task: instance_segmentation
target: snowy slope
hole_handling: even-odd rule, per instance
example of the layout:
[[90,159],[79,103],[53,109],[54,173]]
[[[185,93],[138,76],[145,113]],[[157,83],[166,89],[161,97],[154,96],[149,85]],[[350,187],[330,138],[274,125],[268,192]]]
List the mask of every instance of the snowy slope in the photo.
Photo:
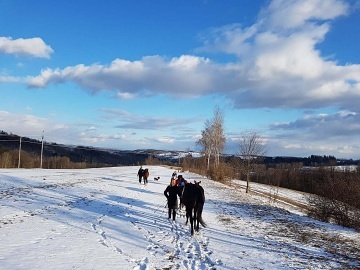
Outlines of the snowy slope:
[[[345,228],[315,221],[296,212],[274,207],[265,199],[249,195],[232,187],[228,187],[187,172],[183,173],[187,180],[201,180],[206,193],[206,201],[203,216],[208,226],[195,235],[191,237],[183,215],[174,222],[168,219],[165,206],[166,202],[163,192],[173,171],[169,168],[150,166],[150,180],[147,186],[139,184],[136,176],[138,167],[121,167],[78,170],[0,169],[0,269],[220,269],[360,269],[360,240],[359,233]],[[160,181],[154,181],[153,177],[160,177]]]

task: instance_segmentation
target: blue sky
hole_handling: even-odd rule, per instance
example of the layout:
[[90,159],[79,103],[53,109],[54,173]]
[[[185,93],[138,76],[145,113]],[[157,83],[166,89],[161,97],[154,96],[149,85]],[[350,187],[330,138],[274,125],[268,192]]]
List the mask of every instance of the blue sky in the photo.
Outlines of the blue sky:
[[68,144],[123,149],[199,150],[196,145],[206,120],[212,118],[216,105],[224,110],[224,128],[227,139],[226,152],[231,154],[238,153],[238,139],[244,131],[254,130],[264,137],[268,156],[286,156],[333,155],[339,158],[360,158],[360,54],[359,47],[360,3],[355,0],[249,0],[137,1],[107,0],[48,1],[2,0],[0,6],[0,130],[39,139],[43,132],[46,141]]

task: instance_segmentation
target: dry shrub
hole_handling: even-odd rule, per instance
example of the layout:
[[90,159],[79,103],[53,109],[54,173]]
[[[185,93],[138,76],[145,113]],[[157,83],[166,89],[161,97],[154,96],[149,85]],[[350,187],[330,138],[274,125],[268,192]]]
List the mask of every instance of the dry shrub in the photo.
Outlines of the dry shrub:
[[215,168],[211,168],[208,173],[208,177],[213,180],[223,183],[227,183],[229,181],[234,177],[234,173],[233,168],[225,163],[221,163]]
[[343,226],[360,229],[360,209],[359,205],[360,197],[360,183],[358,179],[358,175],[354,173],[352,174],[345,174],[330,172],[329,173],[324,181],[316,186],[316,193],[319,195],[313,195],[309,196],[308,201],[310,208],[308,215],[323,221],[332,222]]

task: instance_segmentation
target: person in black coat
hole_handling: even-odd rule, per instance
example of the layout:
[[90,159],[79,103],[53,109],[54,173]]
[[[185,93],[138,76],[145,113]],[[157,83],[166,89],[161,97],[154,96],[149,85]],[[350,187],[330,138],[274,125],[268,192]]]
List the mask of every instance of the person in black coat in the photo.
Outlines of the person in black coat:
[[177,200],[178,192],[178,187],[169,185],[169,186],[165,189],[164,194],[166,196],[168,203],[168,218],[170,219],[172,213],[172,217],[174,221],[176,217],[176,210],[178,207],[178,198]]
[[139,177],[139,181],[140,185],[143,177],[143,171],[144,171],[142,167],[142,165],[139,170],[137,176]]

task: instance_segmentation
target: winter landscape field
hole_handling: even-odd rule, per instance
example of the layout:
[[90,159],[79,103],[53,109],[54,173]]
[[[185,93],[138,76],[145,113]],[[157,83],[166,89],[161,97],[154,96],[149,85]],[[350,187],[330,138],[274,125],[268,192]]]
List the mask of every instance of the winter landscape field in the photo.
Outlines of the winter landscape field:
[[[182,211],[175,222],[167,218],[166,199],[163,192],[169,182],[173,169],[157,166],[148,166],[151,174],[147,185],[139,184],[137,177],[138,167],[120,167],[72,170],[18,169],[0,169],[0,269],[204,269],[360,269],[360,234],[354,230],[317,221],[306,216],[302,210],[287,204],[282,204],[269,197],[245,193],[240,181],[234,181],[234,185],[226,186],[188,172],[181,173],[188,181],[199,180],[205,191],[206,201],[204,207],[203,218],[208,225],[191,237]],[[275,193],[300,202],[304,200],[304,194],[286,190],[282,190]],[[252,189],[264,193],[264,186],[252,185]],[[153,177],[161,177],[157,182]],[[270,193],[275,191],[269,187]]]

